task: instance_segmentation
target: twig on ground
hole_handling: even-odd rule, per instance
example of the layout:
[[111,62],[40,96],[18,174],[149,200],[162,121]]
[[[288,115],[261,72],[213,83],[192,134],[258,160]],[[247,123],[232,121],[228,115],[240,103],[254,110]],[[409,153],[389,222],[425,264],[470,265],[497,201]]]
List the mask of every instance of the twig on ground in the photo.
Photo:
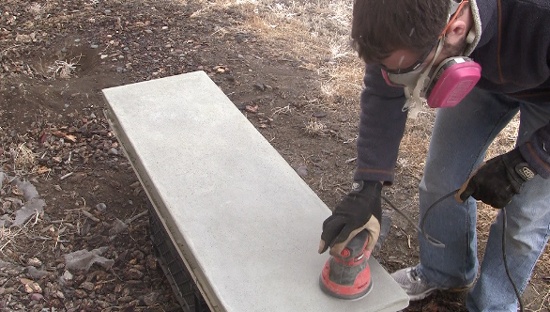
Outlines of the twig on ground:
[[60,180],[63,180],[69,177],[75,173],[73,172],[69,172],[71,173],[68,173],[64,175],[61,177],[60,176]]
[[56,237],[53,250],[55,250],[57,247],[60,237],[60,229],[63,224],[63,219],[62,222],[59,224]]
[[127,219],[125,222],[128,226],[131,222],[132,222],[143,216],[147,214],[149,212],[146,210],[132,217]]
[[95,222],[100,222],[100,219],[99,219],[91,214],[91,213],[83,209],[81,211],[83,215],[84,215],[90,219]]
[[290,105],[286,105],[288,106],[280,107],[276,107],[273,111],[272,117],[281,114],[290,114],[292,111],[290,107]]

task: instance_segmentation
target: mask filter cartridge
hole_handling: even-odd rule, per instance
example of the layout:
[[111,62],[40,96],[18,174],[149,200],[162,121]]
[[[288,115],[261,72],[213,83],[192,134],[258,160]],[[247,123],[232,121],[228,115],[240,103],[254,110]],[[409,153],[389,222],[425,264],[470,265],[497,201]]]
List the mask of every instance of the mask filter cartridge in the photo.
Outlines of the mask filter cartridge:
[[467,57],[454,57],[446,59],[442,62],[431,76],[429,86],[426,92],[428,105],[433,108],[451,107],[455,106],[475,87],[481,76],[481,66],[477,63]]

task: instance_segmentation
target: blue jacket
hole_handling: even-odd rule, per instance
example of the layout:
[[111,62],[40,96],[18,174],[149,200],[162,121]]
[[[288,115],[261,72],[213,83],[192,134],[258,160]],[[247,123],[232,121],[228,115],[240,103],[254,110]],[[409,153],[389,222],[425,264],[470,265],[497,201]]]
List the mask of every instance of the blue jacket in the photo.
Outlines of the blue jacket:
[[[477,87],[495,92],[501,92],[514,97],[540,105],[550,105],[550,0],[476,0],[481,20],[482,28],[480,41],[470,56],[482,66],[482,76]],[[380,67],[375,65],[368,65],[364,79],[365,88],[361,96],[361,111],[358,142],[358,162],[354,178],[358,180],[374,180],[392,183],[394,178],[394,169],[397,158],[399,146],[404,132],[407,114],[401,110],[405,101],[403,89],[388,86],[382,77]],[[537,131],[528,142],[520,147],[521,153],[531,166],[544,178],[550,177],[550,119],[548,124]]]

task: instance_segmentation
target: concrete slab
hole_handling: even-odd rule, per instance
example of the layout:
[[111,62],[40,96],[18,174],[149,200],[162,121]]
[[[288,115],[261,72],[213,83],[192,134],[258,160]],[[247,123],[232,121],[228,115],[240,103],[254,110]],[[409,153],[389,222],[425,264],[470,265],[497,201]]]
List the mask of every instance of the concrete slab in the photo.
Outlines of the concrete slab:
[[328,255],[318,255],[317,250],[323,220],[330,214],[330,210],[203,71],[185,74],[103,90],[109,108],[107,112],[117,135],[150,199],[212,311],[235,311],[244,312],[265,311],[336,312],[398,311],[408,306],[408,297],[373,257],[370,261],[374,288],[367,297],[354,301],[339,300],[325,295],[318,286],[319,275]]

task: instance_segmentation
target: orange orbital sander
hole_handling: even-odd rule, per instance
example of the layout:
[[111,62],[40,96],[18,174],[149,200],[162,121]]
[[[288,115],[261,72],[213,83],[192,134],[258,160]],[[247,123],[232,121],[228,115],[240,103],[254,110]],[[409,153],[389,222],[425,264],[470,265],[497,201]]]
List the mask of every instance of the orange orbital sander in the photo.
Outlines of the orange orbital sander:
[[324,266],[319,279],[321,289],[327,294],[337,298],[350,300],[359,299],[367,295],[372,288],[371,272],[368,263],[368,255],[365,249],[368,241],[368,232],[365,230],[355,236],[344,249],[339,256],[331,256],[327,261]]

